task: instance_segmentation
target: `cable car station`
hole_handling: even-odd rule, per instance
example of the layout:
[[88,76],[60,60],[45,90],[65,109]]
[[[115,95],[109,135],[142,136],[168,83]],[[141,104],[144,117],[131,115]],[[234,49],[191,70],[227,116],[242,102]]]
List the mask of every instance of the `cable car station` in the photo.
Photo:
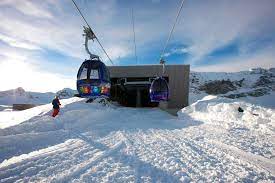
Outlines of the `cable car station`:
[[166,65],[166,70],[163,78],[167,81],[169,88],[169,97],[167,101],[152,101],[150,98],[150,87],[156,76],[162,75],[163,69],[162,65],[138,65],[136,66],[107,66],[110,73],[111,83],[111,100],[115,100],[123,105],[133,107],[159,107],[165,110],[171,111],[175,109],[179,109],[184,107],[188,105],[189,89],[189,79],[190,65]]
[[[76,83],[79,97],[88,98],[87,102],[91,102],[97,98],[114,100],[125,106],[134,107],[159,107],[173,114],[180,109],[188,105],[189,85],[189,79],[190,65],[166,65],[163,57],[180,14],[183,4],[183,0],[182,2],[174,23],[167,40],[161,53],[158,65],[146,65],[124,66],[111,66],[107,67],[101,60],[100,57],[91,53],[88,47],[88,41],[90,40],[97,41],[103,51],[111,63],[115,65],[83,15],[74,0],[72,1],[79,13],[85,22],[87,26],[84,26],[85,45],[85,49],[90,58],[85,60],[80,67],[77,74],[77,79]],[[135,37],[133,13],[132,11],[134,41],[135,43]],[[135,56],[137,62],[136,46],[135,48]]]

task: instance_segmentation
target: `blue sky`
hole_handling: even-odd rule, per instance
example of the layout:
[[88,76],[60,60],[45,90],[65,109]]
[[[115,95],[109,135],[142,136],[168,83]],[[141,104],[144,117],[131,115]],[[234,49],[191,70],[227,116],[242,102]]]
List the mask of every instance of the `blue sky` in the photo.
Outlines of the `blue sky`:
[[[38,91],[56,91],[65,87],[75,88],[76,73],[83,60],[88,57],[83,46],[84,40],[82,27],[84,23],[78,14],[70,0],[0,0],[0,91],[21,86],[27,90]],[[191,64],[191,70],[198,71],[234,71],[247,70],[252,67],[275,67],[275,0],[186,0],[174,33],[165,53],[166,64]],[[79,6],[96,34],[113,60],[116,65],[157,64],[160,54],[172,25],[181,0],[143,0],[137,1],[115,0],[76,0]],[[134,8],[138,64],[135,60],[131,16],[131,8]],[[106,64],[111,65],[97,43],[90,43],[90,49],[101,57]],[[9,74],[15,70],[17,74]]]

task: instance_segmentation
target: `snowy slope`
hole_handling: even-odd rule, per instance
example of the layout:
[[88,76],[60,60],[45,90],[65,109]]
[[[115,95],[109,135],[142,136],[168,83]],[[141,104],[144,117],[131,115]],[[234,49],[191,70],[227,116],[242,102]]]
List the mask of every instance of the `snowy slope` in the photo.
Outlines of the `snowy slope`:
[[[42,116],[46,114],[49,114],[52,109],[52,104],[47,104],[43,105],[29,109],[22,111],[0,111],[0,129],[1,129],[16,125],[28,120],[36,116],[37,117]],[[82,100],[83,99],[75,98],[71,98],[69,99],[65,99],[61,100],[62,105],[61,108],[65,107],[68,104],[72,103],[76,101]]]
[[[249,71],[245,71],[232,73],[218,72],[190,72],[190,84],[189,103],[191,104],[204,97],[208,95],[215,95],[230,98],[238,98],[238,99],[251,102],[255,104],[260,104],[269,107],[275,108],[275,102],[266,100],[275,95],[275,74],[269,70],[261,69],[261,72]],[[270,96],[263,97],[267,95]]]
[[[220,112],[225,111],[233,111],[234,105],[227,101],[222,101],[216,98],[211,97],[180,111],[180,117],[175,117],[157,109],[138,109],[115,106],[111,104],[107,106],[96,103],[87,103],[76,98],[66,100],[70,102],[62,108],[60,116],[53,118],[46,113],[37,115],[32,112],[32,118],[15,126],[0,129],[0,182],[138,182],[250,182],[263,181],[274,182],[275,178],[274,141],[274,115],[274,111],[255,105],[252,111],[260,114],[257,119],[249,123],[252,117],[245,113],[249,117],[242,117],[239,122],[236,114],[227,114],[223,121]],[[220,111],[217,106],[220,102],[224,103]],[[249,125],[241,124],[242,120]],[[37,107],[29,110],[37,111]],[[252,106],[248,103],[246,109]],[[208,105],[205,101],[210,100]],[[206,115],[211,112],[211,116]]]

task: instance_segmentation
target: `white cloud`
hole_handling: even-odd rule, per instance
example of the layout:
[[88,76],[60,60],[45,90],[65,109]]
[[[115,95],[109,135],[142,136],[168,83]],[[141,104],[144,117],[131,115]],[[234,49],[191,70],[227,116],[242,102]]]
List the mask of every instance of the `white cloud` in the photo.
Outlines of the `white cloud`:
[[[214,50],[228,44],[237,39],[249,40],[249,37],[253,37],[263,31],[267,25],[261,22],[265,20],[272,20],[275,14],[272,7],[275,3],[271,1],[243,0],[233,2],[226,0],[215,0],[211,1],[186,1],[182,13],[181,18],[170,43],[177,42],[187,45],[191,60],[188,62],[192,64],[195,63]],[[27,1],[27,3],[17,0],[3,0],[2,4],[6,4],[27,15],[34,9],[41,13],[34,13],[33,18],[29,19],[15,12],[11,13],[0,13],[0,18],[2,22],[0,26],[0,31],[6,34],[10,39],[22,40],[42,48],[44,47],[59,51],[72,56],[82,58],[86,56],[83,46],[84,39],[81,35],[83,22],[71,2],[66,0],[54,1],[55,0],[35,1]],[[109,0],[105,1],[95,0],[91,3],[87,1],[79,1],[77,2],[102,43],[106,49],[115,59],[126,56],[133,55],[130,9],[125,8],[121,8],[116,0]],[[168,3],[162,3],[162,6],[158,6],[147,4],[143,8],[135,7],[137,49],[140,54],[144,54],[145,51],[150,51],[150,45],[156,41],[158,45],[162,45],[165,40],[175,16],[179,3],[179,0]],[[92,45],[92,48],[96,50],[96,53],[103,57],[103,52]],[[95,12],[89,10],[97,8]],[[121,51],[112,51],[114,48]]]
[[252,0],[241,0],[237,1],[223,0],[214,0],[210,1],[186,1],[182,14],[181,19],[174,36],[182,42],[191,45],[189,49],[191,56],[191,60],[188,61],[192,64],[195,63],[218,48],[228,45],[233,41],[239,41],[244,43],[244,45],[252,39],[258,39],[263,36],[270,35],[275,28],[274,20],[275,14],[274,10],[275,2],[266,0],[262,1]]
[[75,88],[75,81],[70,78],[65,77],[61,75],[51,73],[39,70],[32,65],[26,62],[19,60],[5,60],[0,62],[0,90],[6,90],[16,88],[20,86],[29,91],[34,91],[47,92],[51,91],[55,92],[63,88],[67,87],[71,88]]
[[[41,1],[29,0],[0,0],[0,39],[11,47],[0,47],[0,56],[4,55],[4,59],[22,61],[31,65],[31,67],[34,75],[41,71],[38,67],[34,67],[35,64],[45,64],[46,57],[41,63],[32,59],[33,54],[38,54],[46,50],[53,50],[59,53],[76,58],[76,60],[87,58],[83,45],[84,41],[82,34],[82,26],[84,24],[71,2],[67,0],[45,0]],[[202,0],[200,1],[186,1],[182,13],[180,21],[176,28],[171,40],[170,45],[174,43],[187,45],[187,48],[182,50],[178,49],[171,50],[165,55],[182,53],[187,52],[191,59],[186,62],[196,65],[199,61],[203,60],[205,56],[217,49],[227,45],[233,41],[237,40],[241,42],[240,49],[243,53],[249,52],[250,48],[248,43],[253,39],[272,34],[275,30],[274,17],[275,17],[274,6],[275,2],[271,0],[241,0],[237,1],[223,0],[218,0],[206,1]],[[108,0],[104,1],[98,0],[89,1],[79,0],[77,2],[103,45],[115,63],[119,65],[119,58],[134,55],[131,18],[130,14],[131,8],[122,6],[115,0]],[[176,13],[180,0],[173,0],[175,1],[153,3],[149,1],[144,4],[136,2],[135,13],[137,51],[139,55],[144,54],[156,55],[156,49],[161,49],[165,41]],[[243,64],[242,68],[250,66],[263,64],[246,57],[232,58],[232,65],[236,65],[236,70],[240,59]],[[106,64],[110,65],[103,52],[96,43],[89,46],[97,54],[103,58]],[[53,76],[63,78],[67,77],[54,74],[53,73],[49,78]],[[46,74],[51,74],[50,70],[41,72]],[[272,64],[270,60],[265,62],[265,65]],[[266,50],[265,54],[269,55],[270,50]],[[222,59],[221,62],[226,62],[226,59]],[[216,69],[212,66],[208,68]],[[264,59],[263,53],[260,53]],[[218,63],[217,67],[222,65]],[[256,57],[257,53],[252,57]]]
[[12,7],[16,9],[22,13],[26,15],[28,15],[43,18],[53,18],[53,15],[48,11],[43,8],[43,7],[45,4],[46,3],[52,2],[52,0],[50,1],[41,1],[38,3],[34,3],[34,1],[28,0],[23,0],[25,1],[19,0],[1,0],[0,5],[1,6],[8,6]]
[[152,0],[152,3],[160,3],[160,0]]
[[16,88],[20,86],[29,91],[38,91],[45,92],[52,91],[54,92],[61,89],[66,87],[75,88],[75,78],[69,75],[65,75],[64,72],[66,68],[60,68],[61,73],[51,72],[52,68],[49,66],[49,70],[45,70],[46,67],[41,67],[41,64],[48,65],[50,64],[34,57],[33,56],[33,50],[18,48],[0,44],[0,59],[0,90],[6,90]]
[[21,48],[32,50],[37,50],[41,48],[32,43],[27,42],[29,41],[24,41],[10,37],[4,35],[0,33],[0,40],[4,41],[5,42],[11,46]]
[[248,70],[251,68],[261,67],[264,68],[268,68],[275,67],[275,49],[273,48],[268,48],[268,49],[256,54],[242,56],[242,57],[225,58],[219,61],[221,62],[216,64],[211,65],[199,66],[191,68],[191,70],[197,71],[208,72],[234,72]]
[[[1,24],[0,25],[0,33],[5,36],[3,40],[12,46],[23,47],[30,49],[38,47],[42,49],[45,48],[58,51],[70,56],[81,58],[85,58],[86,56],[83,44],[84,43],[83,30],[82,26],[85,25],[78,13],[71,2],[66,0],[57,1],[51,0],[46,0],[41,3],[38,1],[27,1],[27,3],[17,0],[6,0],[0,3],[0,8],[5,10],[5,6],[9,6],[10,8],[14,8],[13,11],[7,10],[0,13]],[[116,59],[120,56],[125,56],[129,54],[129,45],[128,40],[130,31],[126,30],[124,26],[114,26],[114,18],[118,9],[114,0],[102,1],[97,0],[91,3],[80,1],[78,2],[83,12],[86,16],[90,24],[107,51]],[[91,49],[96,50],[96,54],[103,56],[102,50],[97,48],[99,46],[97,44],[91,44]],[[29,16],[28,12],[32,12],[34,16]],[[28,16],[22,16],[18,11]],[[96,9],[96,11],[90,11],[90,9]]]
[[174,54],[184,54],[189,52],[188,48],[184,47],[180,48],[174,48],[172,49],[168,52],[164,53],[164,55],[162,56],[167,57]]
[[[65,63],[67,71],[71,70],[71,75],[66,75],[63,73],[57,74],[52,72],[50,68],[45,71],[45,67],[39,65],[55,65],[47,62],[47,58],[36,60],[37,56],[48,49],[63,53],[64,55],[81,58],[83,59],[87,57],[84,50],[84,38],[82,35],[82,20],[77,13],[70,1],[65,0],[61,1],[47,0],[42,2],[34,1],[29,1],[25,4],[23,1],[11,0],[0,1],[0,17],[1,21],[0,28],[0,40],[9,45],[0,44],[0,54],[1,58],[0,63],[0,90],[4,90],[22,86],[27,90],[36,91],[55,91],[65,87],[75,88],[75,78],[70,76],[74,75],[77,68],[68,69],[68,64]],[[114,1],[108,1],[97,6],[97,11],[92,11],[91,16],[86,17],[97,18],[96,24],[103,24],[108,22],[112,18]],[[122,41],[101,40],[102,35],[97,34],[99,38],[111,56],[115,58],[127,55],[127,45]],[[96,50],[97,55],[104,56],[98,45],[92,43],[91,48]],[[124,36],[122,32],[117,30],[121,35],[113,38],[117,39]]]

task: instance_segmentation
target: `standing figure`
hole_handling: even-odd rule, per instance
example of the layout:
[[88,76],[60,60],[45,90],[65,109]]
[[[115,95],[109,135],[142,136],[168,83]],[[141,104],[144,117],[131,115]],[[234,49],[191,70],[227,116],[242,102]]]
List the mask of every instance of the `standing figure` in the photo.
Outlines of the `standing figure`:
[[54,116],[58,115],[60,108],[60,104],[61,106],[59,99],[57,95],[54,100],[53,98],[52,104],[53,106],[53,110],[52,117],[56,117]]

